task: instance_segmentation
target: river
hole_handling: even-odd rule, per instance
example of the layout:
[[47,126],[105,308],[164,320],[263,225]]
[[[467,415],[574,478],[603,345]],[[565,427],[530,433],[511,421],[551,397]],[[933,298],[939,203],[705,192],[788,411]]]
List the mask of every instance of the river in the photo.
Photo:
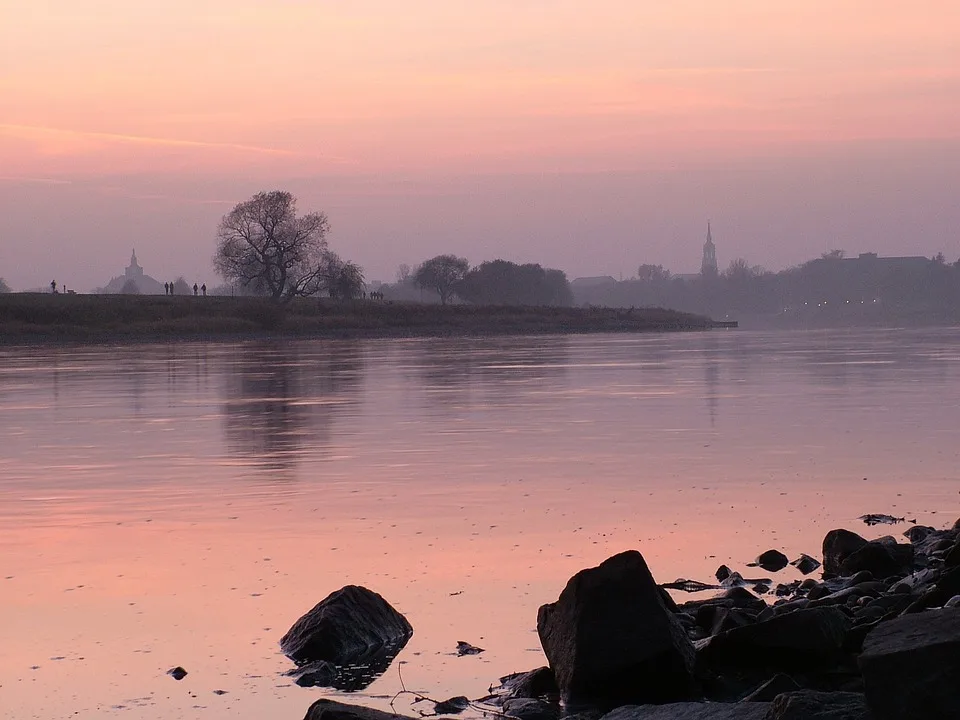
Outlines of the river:
[[[333,691],[295,686],[276,642],[292,622],[330,592],[352,582],[378,591],[409,618],[416,633],[391,669],[352,699],[382,708],[403,686],[438,698],[483,695],[500,675],[544,664],[535,629],[537,606],[555,599],[571,574],[630,547],[641,550],[658,580],[709,579],[721,562],[739,570],[766,548],[816,555],[825,531],[842,525],[873,537],[905,528],[866,528],[856,518],[867,512],[887,513],[943,528],[960,516],[960,329],[793,332],[714,331],[706,333],[454,339],[0,347],[0,718],[300,719],[312,701]],[[460,639],[487,649],[481,655],[456,657]],[[164,673],[178,664],[190,673],[179,683]],[[412,709],[406,695],[396,701],[399,712]],[[790,567],[774,579],[799,577]]]

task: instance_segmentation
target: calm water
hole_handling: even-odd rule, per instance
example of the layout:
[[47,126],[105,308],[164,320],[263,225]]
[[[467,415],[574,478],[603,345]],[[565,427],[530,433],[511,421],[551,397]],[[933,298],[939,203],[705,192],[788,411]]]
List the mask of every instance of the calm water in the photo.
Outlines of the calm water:
[[[823,532],[842,525],[876,536],[855,519],[865,512],[887,512],[943,527],[960,515],[960,330],[888,330],[769,334],[738,332],[681,335],[163,345],[0,348],[0,718],[298,718],[325,690],[293,686],[276,642],[295,619],[328,593],[348,583],[363,584],[381,593],[410,619],[417,632],[401,656],[404,685],[436,697],[483,695],[498,676],[543,663],[534,625],[538,605],[555,599],[569,575],[626,548],[640,548],[658,579],[709,578],[720,562],[739,568],[768,547],[818,554]],[[401,687],[396,664],[356,699],[382,708]],[[458,639],[487,648],[480,656],[454,657]],[[177,664],[191,673],[180,683],[163,674]]]

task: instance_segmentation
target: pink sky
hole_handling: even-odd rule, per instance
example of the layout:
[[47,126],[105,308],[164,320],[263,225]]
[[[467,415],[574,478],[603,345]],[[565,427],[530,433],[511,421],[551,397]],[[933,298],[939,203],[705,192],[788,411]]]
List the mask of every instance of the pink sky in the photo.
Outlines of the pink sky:
[[557,266],[575,275],[633,273],[640,262],[661,263],[679,272],[697,269],[705,221],[712,218],[722,266],[738,255],[776,270],[838,246],[854,252],[960,256],[960,212],[956,198],[960,170],[960,6],[952,0],[776,3],[746,0],[658,3],[621,0],[524,0],[444,1],[172,0],[136,3],[123,0],[9,0],[0,7],[0,275],[17,289],[46,285],[51,278],[86,291],[120,273],[134,245],[148,274],[216,282],[209,264],[217,221],[232,205],[261,189],[286,188],[299,195],[303,210],[322,209],[331,217],[334,249],[364,266],[368,279],[391,280],[397,265],[452,251],[477,262],[500,257]]

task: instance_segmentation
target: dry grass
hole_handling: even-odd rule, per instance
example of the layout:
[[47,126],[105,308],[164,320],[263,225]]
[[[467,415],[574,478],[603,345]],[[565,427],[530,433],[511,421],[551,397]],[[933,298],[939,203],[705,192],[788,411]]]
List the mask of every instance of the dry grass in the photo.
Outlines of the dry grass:
[[359,301],[340,304],[316,299],[299,299],[281,308],[267,299],[242,297],[191,297],[96,295],[0,294],[0,342],[117,339],[185,339],[274,335],[297,337],[379,337],[669,331],[708,329],[713,323],[707,318],[658,308],[648,309],[580,308],[400,304]]

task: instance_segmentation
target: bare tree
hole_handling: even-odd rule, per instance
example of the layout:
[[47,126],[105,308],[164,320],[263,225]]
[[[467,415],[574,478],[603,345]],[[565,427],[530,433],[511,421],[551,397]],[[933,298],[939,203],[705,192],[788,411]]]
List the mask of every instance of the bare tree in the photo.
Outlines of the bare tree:
[[328,219],[321,211],[297,217],[296,200],[291,193],[283,191],[260,192],[249,200],[238,204],[222,219],[218,231],[218,244],[214,259],[215,268],[224,279],[255,290],[278,301],[286,301],[294,297],[314,294],[320,291],[323,255],[327,247]]
[[320,270],[320,287],[326,291],[330,298],[341,301],[355,299],[363,293],[365,285],[362,268],[354,263],[342,260],[335,252],[325,250],[321,259]]
[[414,275],[414,283],[421,288],[436,291],[440,297],[441,303],[445,304],[452,298],[456,291],[457,284],[463,280],[469,270],[469,263],[467,259],[448,254],[437,256],[421,264]]
[[403,263],[398,266],[396,274],[396,283],[400,285],[406,284],[411,281],[412,271],[410,265]]

